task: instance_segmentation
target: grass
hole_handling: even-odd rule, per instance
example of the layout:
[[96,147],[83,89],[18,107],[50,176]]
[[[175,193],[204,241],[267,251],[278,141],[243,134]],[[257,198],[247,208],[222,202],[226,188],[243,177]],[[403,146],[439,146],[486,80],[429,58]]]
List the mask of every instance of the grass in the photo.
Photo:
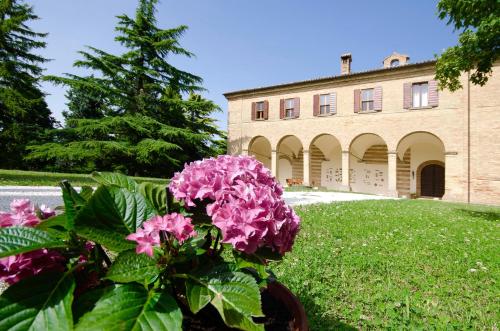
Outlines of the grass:
[[[0,186],[12,185],[27,186],[58,186],[62,180],[69,180],[73,186],[94,185],[97,183],[92,179],[90,174],[60,173],[31,171],[11,170],[4,170],[0,169]],[[167,179],[140,177],[133,177],[137,182],[150,181],[160,183],[167,183]]]
[[299,298],[304,305],[309,319],[311,330],[390,329],[402,330],[407,329],[480,329],[497,330],[500,325],[500,245],[500,208],[472,206],[431,201],[408,200],[394,201],[387,200],[337,203],[297,207],[296,211],[302,218],[302,228],[292,252],[273,268],[279,280],[288,286]]

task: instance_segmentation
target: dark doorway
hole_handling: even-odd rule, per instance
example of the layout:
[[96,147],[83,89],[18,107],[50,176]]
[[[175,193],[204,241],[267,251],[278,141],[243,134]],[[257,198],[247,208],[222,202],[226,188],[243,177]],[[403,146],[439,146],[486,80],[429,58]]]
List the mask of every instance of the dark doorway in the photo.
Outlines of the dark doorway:
[[421,169],[421,196],[433,197],[437,197],[441,198],[444,194],[445,186],[444,187],[445,174],[445,170],[443,166],[436,164],[430,164]]

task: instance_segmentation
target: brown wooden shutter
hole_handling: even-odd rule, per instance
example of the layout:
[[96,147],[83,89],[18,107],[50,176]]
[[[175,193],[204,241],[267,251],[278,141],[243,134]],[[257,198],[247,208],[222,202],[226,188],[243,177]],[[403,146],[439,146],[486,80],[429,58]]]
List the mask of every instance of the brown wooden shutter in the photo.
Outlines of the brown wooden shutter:
[[330,114],[336,114],[336,92],[332,92],[330,95],[329,102],[330,100]]
[[428,83],[428,105],[433,107],[437,107],[439,103],[438,86],[436,81],[434,80],[430,80]]
[[252,102],[251,107],[251,120],[254,121],[256,120],[256,102]]
[[361,95],[361,90],[359,89],[355,89],[354,92],[354,111],[355,113],[359,113],[360,109],[361,101],[360,103]]
[[264,119],[267,120],[268,120],[269,110],[269,102],[270,101],[266,100],[264,102]]
[[285,104],[284,106],[285,101],[284,99],[280,99],[280,119],[284,119],[285,115]]
[[378,86],[374,88],[374,110],[377,111],[381,111],[382,109],[382,87],[380,86]]
[[410,83],[404,83],[403,90],[404,90],[403,101],[403,108],[406,109],[410,109],[412,106],[412,84]]
[[318,116],[319,114],[319,98],[320,98],[319,94],[317,94],[313,96],[313,116]]
[[294,118],[299,118],[300,116],[300,98],[294,98],[294,108],[293,112],[294,114]]

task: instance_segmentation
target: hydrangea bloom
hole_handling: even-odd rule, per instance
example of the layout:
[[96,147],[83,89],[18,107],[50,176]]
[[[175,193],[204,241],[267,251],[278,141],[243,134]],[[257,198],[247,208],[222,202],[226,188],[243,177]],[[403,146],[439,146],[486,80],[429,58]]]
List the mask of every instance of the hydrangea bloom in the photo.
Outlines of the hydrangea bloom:
[[170,233],[181,243],[182,243],[189,238],[194,237],[196,234],[190,218],[187,218],[180,214],[173,213],[162,216],[155,216],[142,224],[142,228],[137,229],[135,233],[131,234],[126,237],[128,240],[137,241],[136,254],[144,253],[150,256],[153,256],[153,247],[160,245],[160,231],[165,231]]
[[11,212],[0,212],[0,227],[19,226],[25,226],[32,227],[36,225],[40,222],[40,219],[36,216],[34,207],[28,199],[15,199],[10,203]]
[[191,207],[202,201],[209,202],[207,206],[207,214],[212,217],[212,223],[221,230],[224,243],[231,243],[235,249],[248,253],[254,253],[259,247],[266,246],[270,247],[282,254],[291,250],[294,239],[299,229],[300,219],[284,201],[282,197],[283,190],[281,186],[264,166],[251,156],[229,156],[225,155],[193,162],[185,166],[183,171],[175,174],[169,186],[170,190],[176,199],[184,201],[186,205]]
[[[0,258],[0,279],[12,284],[26,277],[36,275],[42,272],[56,270],[62,271],[64,268],[65,259],[58,251],[43,249],[37,250],[4,258]],[[34,207],[28,199],[15,199],[10,203],[11,212],[0,212],[0,227],[21,226],[33,227],[40,223],[40,219],[36,216]],[[42,205],[40,212],[42,218],[47,218],[56,214],[49,208]]]

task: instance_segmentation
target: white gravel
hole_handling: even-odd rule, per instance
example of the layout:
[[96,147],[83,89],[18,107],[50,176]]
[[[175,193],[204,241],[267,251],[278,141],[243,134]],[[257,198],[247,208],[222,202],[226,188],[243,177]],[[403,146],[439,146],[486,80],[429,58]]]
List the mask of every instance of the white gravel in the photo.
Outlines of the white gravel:
[[316,192],[312,191],[302,192],[295,192],[285,191],[283,195],[285,200],[291,205],[300,205],[320,203],[328,203],[342,201],[349,201],[372,200],[395,199],[395,198],[383,196],[354,193],[344,192]]

